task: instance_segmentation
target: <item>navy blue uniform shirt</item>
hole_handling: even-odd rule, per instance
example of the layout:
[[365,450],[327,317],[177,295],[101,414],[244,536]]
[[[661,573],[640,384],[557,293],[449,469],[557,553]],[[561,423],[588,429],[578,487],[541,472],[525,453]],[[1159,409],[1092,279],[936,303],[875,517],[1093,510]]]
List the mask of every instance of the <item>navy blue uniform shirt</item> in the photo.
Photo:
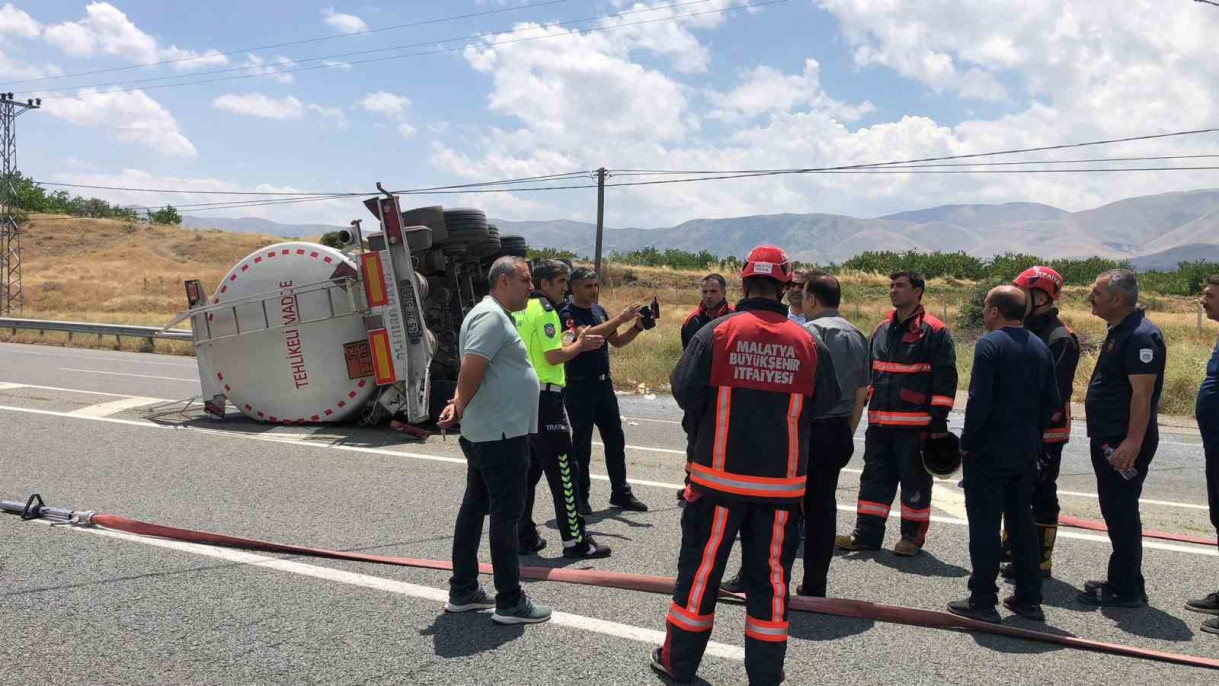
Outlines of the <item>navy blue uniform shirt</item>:
[[1162,390],[1166,357],[1166,345],[1161,331],[1147,318],[1142,310],[1135,310],[1116,326],[1110,327],[1088,386],[1085,403],[1089,437],[1119,439],[1127,436],[1133,391],[1128,376],[1155,374],[1156,378],[1146,437],[1158,436],[1158,406]]
[[961,447],[970,454],[968,458],[991,467],[999,467],[1012,471],[1034,470],[1041,449],[1042,435],[1053,414],[1061,406],[1055,375],[1055,368],[1048,346],[1025,328],[1011,327],[989,332],[976,343]]
[[1219,340],[1216,345],[1208,364],[1206,377],[1198,393],[1196,408],[1196,417],[1205,442],[1211,451],[1219,449]]
[[[583,352],[565,363],[565,367],[568,383],[577,382],[602,375],[610,375],[609,342],[598,349]],[[593,304],[591,308],[580,308],[569,302],[560,307],[560,318],[565,329],[572,330],[582,327],[595,327],[610,320],[606,310],[598,304]]]

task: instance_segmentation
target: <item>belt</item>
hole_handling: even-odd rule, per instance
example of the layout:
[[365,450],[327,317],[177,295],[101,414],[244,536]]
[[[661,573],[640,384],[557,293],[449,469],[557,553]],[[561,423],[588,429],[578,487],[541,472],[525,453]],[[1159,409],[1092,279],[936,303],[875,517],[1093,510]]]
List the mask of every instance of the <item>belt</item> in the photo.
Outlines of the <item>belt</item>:
[[600,374],[602,375],[575,377],[569,376],[568,381],[573,383],[576,382],[584,382],[607,381],[611,380],[609,374]]
[[549,392],[562,393],[564,388],[562,385],[550,383],[541,384],[540,390],[544,392]]

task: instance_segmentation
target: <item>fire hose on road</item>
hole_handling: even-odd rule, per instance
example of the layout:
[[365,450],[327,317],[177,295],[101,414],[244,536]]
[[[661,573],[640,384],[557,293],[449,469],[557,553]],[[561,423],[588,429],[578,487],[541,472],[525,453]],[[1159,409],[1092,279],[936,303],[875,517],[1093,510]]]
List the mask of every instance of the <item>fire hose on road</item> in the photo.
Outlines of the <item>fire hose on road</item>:
[[[1077,649],[1219,670],[1219,660],[1176,653],[1146,649],[971,620],[945,612],[843,599],[792,596],[788,607],[797,611],[934,628],[985,633],[1047,643]],[[22,520],[40,519],[63,525],[94,526],[135,535],[155,537],[191,543],[254,551],[448,571],[452,570],[450,562],[336,551],[269,542],[165,526],[130,519],[122,516],[47,506],[36,493],[25,502],[0,501],[0,511],[21,516]],[[676,580],[668,577],[612,572],[521,566],[520,571],[523,578],[671,595]],[[492,574],[491,565],[484,564],[479,566],[481,574]],[[722,592],[725,596],[742,598]]]

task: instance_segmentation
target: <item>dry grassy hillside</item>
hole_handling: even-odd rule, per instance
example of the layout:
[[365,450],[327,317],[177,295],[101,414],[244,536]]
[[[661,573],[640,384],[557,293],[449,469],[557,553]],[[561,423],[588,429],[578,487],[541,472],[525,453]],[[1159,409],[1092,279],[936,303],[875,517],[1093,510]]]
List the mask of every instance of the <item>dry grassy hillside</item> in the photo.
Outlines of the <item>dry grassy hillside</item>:
[[[200,278],[210,291],[236,261],[261,247],[285,240],[278,237],[35,214],[25,229],[24,246],[25,317],[32,318],[164,326],[185,307],[184,279]],[[645,302],[657,295],[663,310],[658,328],[641,336],[630,347],[612,351],[615,380],[621,388],[666,390],[669,371],[680,354],[679,327],[686,313],[697,304],[699,283],[704,272],[612,265],[607,266],[602,302],[613,313],[632,301]],[[1147,295],[1143,300],[1153,319],[1164,331],[1171,346],[1162,411],[1189,415],[1216,332],[1210,322],[1197,332],[1195,303],[1189,299]],[[888,310],[888,279],[878,274],[843,274],[845,315],[868,333]],[[1095,360],[1095,348],[1104,337],[1104,324],[1088,313],[1085,284],[1069,286],[1063,306],[1065,319],[1081,333],[1087,350],[1077,375],[1076,400],[1080,399]],[[959,315],[976,284],[952,279],[935,279],[927,284],[926,308],[959,330]],[[975,332],[956,331],[962,389],[967,386]],[[0,340],[67,344],[64,335],[19,334],[16,338],[0,330]],[[190,345],[159,342],[157,350],[190,354]],[[114,346],[114,341],[78,337],[70,344]],[[123,346],[136,350],[142,342],[130,339]],[[725,274],[731,284],[736,281],[733,274]],[[732,286],[729,297],[740,297]]]
[[276,237],[209,230],[197,231],[173,226],[138,224],[102,219],[76,218],[52,215],[32,215],[23,235],[25,317],[153,325],[162,324],[185,307],[184,279],[199,278],[211,289],[234,263],[257,248],[284,240]]

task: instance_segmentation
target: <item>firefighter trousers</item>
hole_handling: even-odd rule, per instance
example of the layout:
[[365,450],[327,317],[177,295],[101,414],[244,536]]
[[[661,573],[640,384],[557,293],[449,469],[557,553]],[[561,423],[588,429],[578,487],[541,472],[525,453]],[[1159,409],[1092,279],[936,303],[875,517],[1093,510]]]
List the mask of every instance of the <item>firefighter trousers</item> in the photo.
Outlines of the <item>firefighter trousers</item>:
[[[1057,494],[1057,479],[1060,473],[1063,452],[1066,444],[1062,442],[1055,443],[1043,443],[1032,493],[1032,513],[1038,541],[1040,570],[1047,573],[1051,571],[1060,510]],[[1011,558],[1011,547],[1009,527],[1005,518],[1003,534],[1003,559],[1008,562]]]
[[745,666],[751,685],[779,684],[783,679],[783,664],[787,647],[789,579],[799,542],[796,523],[800,515],[797,504],[786,509],[773,505],[717,499],[695,492],[682,514],[682,537],[675,591],[666,620],[666,638],[661,654],[661,661],[677,681],[691,681],[699,666],[711,634],[720,585],[734,540],[739,531],[742,544],[742,583],[746,598],[745,643]]
[[919,546],[923,546],[930,521],[933,478],[924,468],[922,460],[923,432],[915,429],[868,426],[865,436],[864,467],[860,484],[855,535],[865,547],[878,547],[882,544],[892,501],[900,483],[901,491],[901,536]]
[[571,457],[572,443],[561,393],[543,390],[540,394],[539,403],[538,432],[529,436],[530,468],[527,475],[525,509],[518,527],[518,538],[523,548],[528,547],[538,537],[537,526],[532,518],[537,486],[544,473],[554,503],[556,523],[565,547],[573,546],[584,541],[585,522],[577,509],[578,488],[580,469],[575,459]]

